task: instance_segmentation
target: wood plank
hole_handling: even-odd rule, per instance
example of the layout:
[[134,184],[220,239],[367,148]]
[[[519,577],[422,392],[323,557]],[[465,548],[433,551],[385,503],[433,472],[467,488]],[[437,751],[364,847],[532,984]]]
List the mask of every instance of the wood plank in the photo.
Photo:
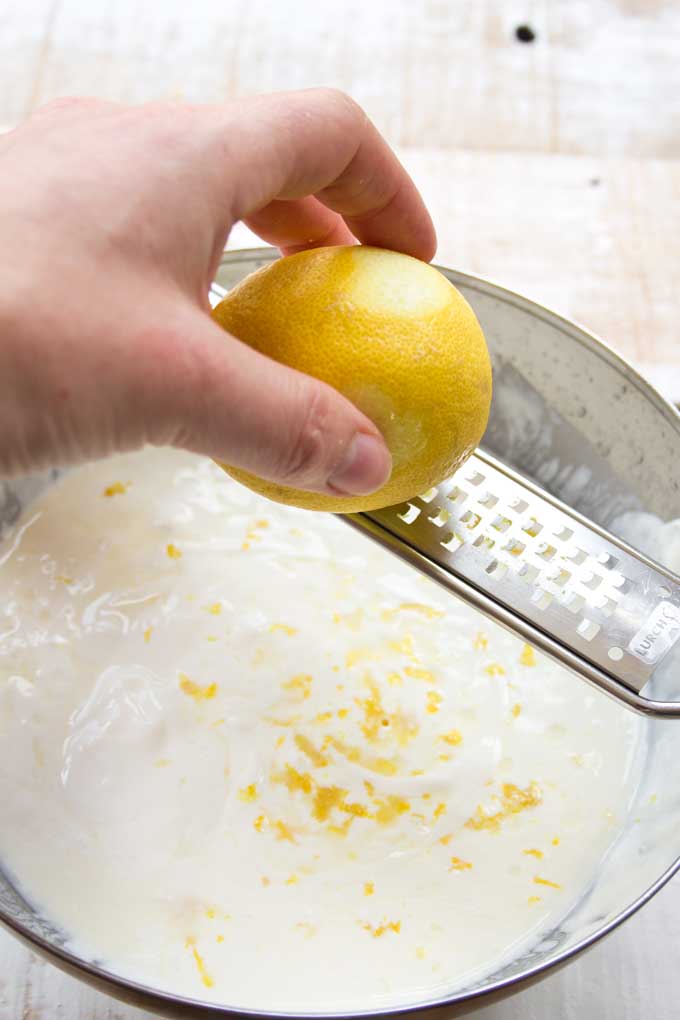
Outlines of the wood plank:
[[677,335],[677,295],[680,291],[680,260],[676,241],[680,233],[680,162],[586,157],[453,152],[447,153],[408,150],[402,157],[426,197],[439,233],[438,262],[490,278],[582,323],[627,357],[644,366],[657,362],[680,363]]
[[[671,158],[680,154],[680,5],[659,0],[576,0],[560,4],[545,0],[486,0],[485,4],[456,0],[344,0],[340,8],[334,0],[294,0],[282,5],[266,0],[165,0],[161,5],[132,0],[59,0],[32,95],[36,105],[61,94],[94,94],[133,102],[180,95],[191,101],[221,101],[240,94],[317,85],[337,86],[355,95],[395,144],[453,149],[609,154]],[[32,9],[47,6],[33,0],[12,17],[28,44],[34,31],[38,50],[46,24]],[[0,92],[0,120],[15,121],[22,104],[11,89],[9,98]],[[7,44],[3,54],[12,58],[3,80],[24,74],[25,60]],[[527,20],[536,30],[536,42],[522,45],[513,35],[517,24]]]
[[15,123],[24,118],[35,103],[55,19],[58,0],[24,0],[20,3],[4,2],[0,1],[0,123]]

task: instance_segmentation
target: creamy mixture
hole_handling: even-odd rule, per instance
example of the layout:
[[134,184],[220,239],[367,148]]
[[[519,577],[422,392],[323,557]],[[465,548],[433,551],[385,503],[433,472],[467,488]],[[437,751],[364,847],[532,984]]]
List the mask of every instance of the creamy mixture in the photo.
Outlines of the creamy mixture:
[[79,469],[34,503],[0,545],[0,860],[31,901],[67,934],[73,947],[124,975],[183,995],[240,1007],[289,1010],[349,1010],[416,1002],[459,987],[521,954],[581,897],[623,824],[639,773],[642,725],[635,717],[482,618],[334,518],[276,506],[239,487],[209,462],[177,452],[147,451]]

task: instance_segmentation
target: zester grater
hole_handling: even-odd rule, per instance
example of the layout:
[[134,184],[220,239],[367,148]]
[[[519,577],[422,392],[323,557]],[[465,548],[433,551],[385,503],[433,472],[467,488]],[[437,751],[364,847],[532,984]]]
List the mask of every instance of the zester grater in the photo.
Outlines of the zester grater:
[[[487,616],[511,630],[572,671],[639,713],[666,718],[680,718],[680,703],[655,700],[640,694],[680,637],[680,579],[491,456],[478,450],[453,477],[404,504],[365,513],[338,516]],[[227,292],[213,284],[211,296],[216,302]]]
[[680,703],[653,700],[640,694],[680,636],[680,580],[676,577],[487,454],[477,451],[452,478],[405,504],[342,518],[491,618],[509,628],[559,662],[639,713],[680,719]]

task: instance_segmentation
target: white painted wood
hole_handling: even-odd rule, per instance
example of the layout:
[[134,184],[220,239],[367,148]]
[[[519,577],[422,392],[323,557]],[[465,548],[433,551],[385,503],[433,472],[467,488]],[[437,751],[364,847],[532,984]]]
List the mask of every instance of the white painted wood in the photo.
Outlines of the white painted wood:
[[[659,0],[485,0],[286,0],[145,0],[0,0],[0,66],[4,88],[0,92],[0,120],[14,121],[34,104],[64,93],[89,93],[131,101],[176,95],[199,101],[221,101],[239,94],[318,85],[341,87],[356,96],[394,142],[403,145],[494,150],[624,154],[667,158],[680,156],[680,4]],[[523,21],[531,22],[538,36],[528,45],[516,41],[513,30]]]
[[[638,160],[630,158],[410,150],[402,152],[403,160],[425,196],[439,234],[438,262],[492,279],[578,321],[646,371],[659,361],[680,366],[678,323],[680,281],[680,161]],[[673,395],[680,396],[677,371]]]
[[[17,123],[37,105],[59,94],[83,93],[136,102],[158,97],[218,102],[244,93],[319,85],[340,87],[354,94],[401,152],[433,211],[440,238],[438,260],[445,264],[484,275],[579,320],[639,364],[673,397],[680,398],[680,353],[676,336],[680,283],[680,3],[671,0],[286,0],[0,0],[0,122]],[[610,939],[554,977],[508,1001],[475,1014],[481,1020],[677,1020],[680,989],[680,885],[676,881]],[[0,1020],[149,1020],[145,1013],[116,1004],[36,959],[5,934],[0,932]],[[531,22],[539,37],[531,46],[514,42],[513,29],[521,20]],[[249,243],[252,236],[240,225],[232,236],[233,247]]]

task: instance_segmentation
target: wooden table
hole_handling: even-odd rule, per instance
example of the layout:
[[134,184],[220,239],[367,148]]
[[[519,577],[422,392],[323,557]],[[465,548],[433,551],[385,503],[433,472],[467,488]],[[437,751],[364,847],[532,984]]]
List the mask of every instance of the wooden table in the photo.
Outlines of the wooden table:
[[[339,86],[355,96],[397,148],[427,198],[439,230],[439,262],[487,276],[577,319],[635,362],[671,396],[680,399],[680,359],[675,327],[680,298],[680,3],[670,0],[362,0],[85,0],[0,0],[0,123],[14,124],[43,102],[61,94],[93,94],[133,102],[172,97],[214,102],[245,93],[319,85]],[[507,1003],[481,1010],[478,1020],[626,1020],[677,1020],[680,886],[674,882],[639,915],[604,944],[561,973]],[[145,1015],[97,995],[31,956],[7,936],[0,936],[0,1020],[140,1020]],[[522,21],[534,28],[536,41],[523,45],[513,34]],[[233,244],[248,238],[237,228]]]

